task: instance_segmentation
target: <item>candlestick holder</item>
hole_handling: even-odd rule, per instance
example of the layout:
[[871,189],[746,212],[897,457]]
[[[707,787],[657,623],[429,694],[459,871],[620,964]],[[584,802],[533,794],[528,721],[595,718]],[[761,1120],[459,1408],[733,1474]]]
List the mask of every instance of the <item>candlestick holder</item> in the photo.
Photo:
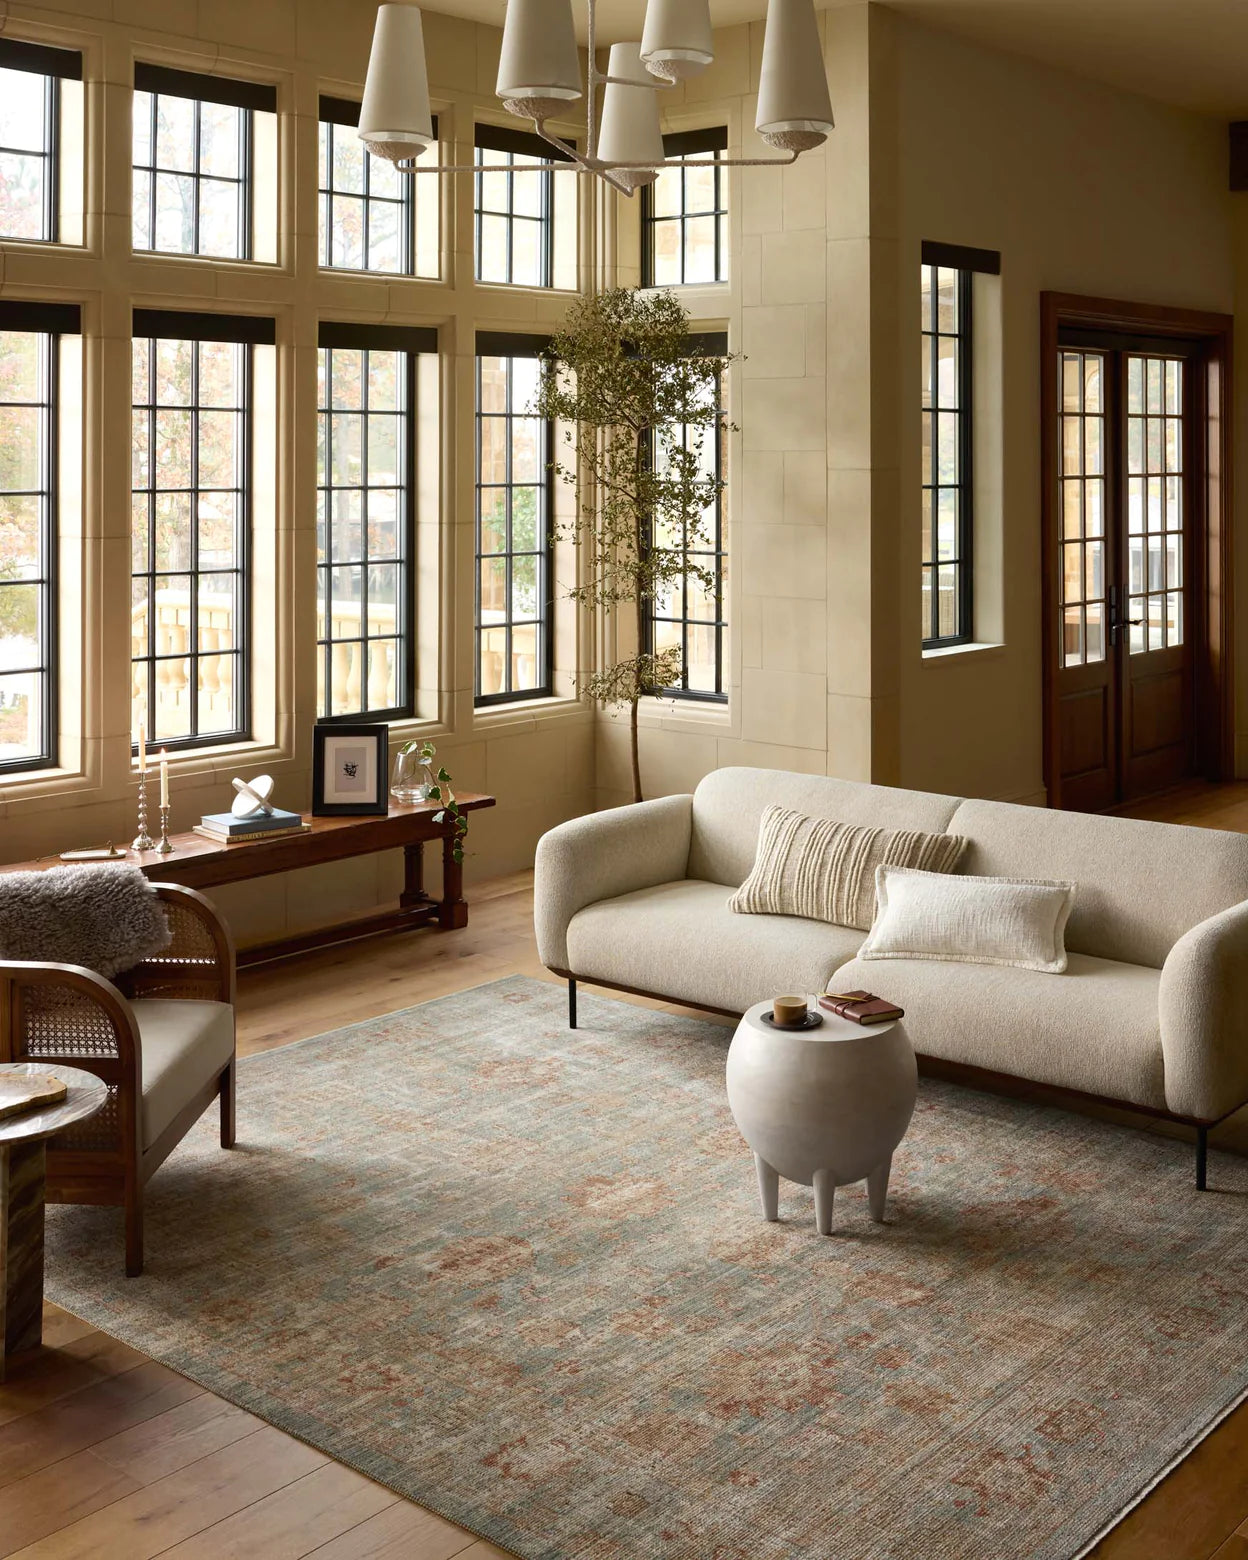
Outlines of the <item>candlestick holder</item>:
[[169,840],[168,829],[170,809],[168,804],[162,804],[159,809],[160,817],[160,841],[155,847],[160,854],[167,854],[172,852],[174,848]]
[[132,848],[137,851],[152,850],[156,845],[148,832],[147,819],[147,784],[145,771],[140,771],[138,783],[138,797],[137,812],[138,832],[132,843]]

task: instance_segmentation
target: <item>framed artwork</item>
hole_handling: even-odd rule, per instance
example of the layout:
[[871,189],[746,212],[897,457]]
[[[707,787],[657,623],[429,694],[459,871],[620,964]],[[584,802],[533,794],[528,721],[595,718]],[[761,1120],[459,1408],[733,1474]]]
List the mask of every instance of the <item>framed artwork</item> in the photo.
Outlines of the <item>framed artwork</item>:
[[388,811],[387,767],[389,730],[385,724],[357,725],[333,724],[314,727],[313,816],[385,815]]

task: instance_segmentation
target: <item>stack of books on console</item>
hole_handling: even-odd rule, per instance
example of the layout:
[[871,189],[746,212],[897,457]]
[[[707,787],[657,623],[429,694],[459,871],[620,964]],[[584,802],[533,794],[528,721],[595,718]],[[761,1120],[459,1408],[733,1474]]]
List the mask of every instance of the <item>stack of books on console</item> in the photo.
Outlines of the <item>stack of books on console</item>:
[[271,812],[236,818],[231,812],[203,815],[195,831],[216,842],[237,843],[279,838],[285,835],[309,831],[311,826],[304,822],[300,814],[274,808]]

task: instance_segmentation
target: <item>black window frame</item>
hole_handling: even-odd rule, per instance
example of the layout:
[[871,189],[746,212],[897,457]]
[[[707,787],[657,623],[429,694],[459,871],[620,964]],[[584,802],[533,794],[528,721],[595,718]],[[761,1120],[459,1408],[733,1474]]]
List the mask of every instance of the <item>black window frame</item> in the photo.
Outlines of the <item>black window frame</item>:
[[[540,173],[542,193],[540,217],[514,213],[514,165],[510,162],[506,168],[483,168],[476,154],[484,150],[539,158],[545,162],[570,160],[554,146],[532,133],[480,122],[474,126],[473,234],[474,280],[478,286],[512,286],[547,289],[553,288],[555,239],[553,170]],[[541,282],[535,283],[513,281],[514,263],[513,227],[516,221],[539,224],[541,231]],[[482,257],[483,215],[505,217],[508,223],[506,281],[486,280],[481,277]],[[507,173],[508,208],[505,213],[482,207],[483,175],[485,171]]]
[[[687,576],[681,582],[681,614],[679,618],[657,617],[653,597],[644,598],[642,653],[653,656],[656,646],[655,626],[659,622],[679,624],[681,628],[682,654],[682,684],[677,687],[650,686],[645,689],[646,696],[677,699],[708,704],[728,704],[729,696],[725,683],[725,642],[728,625],[725,608],[725,563],[727,558],[725,501],[726,487],[720,487],[715,500],[714,547],[708,552],[693,552],[695,559],[713,556],[716,580],[715,595],[715,620],[710,623],[689,617]],[[691,689],[688,685],[689,665],[688,648],[690,628],[711,627],[715,635],[716,690]],[[718,480],[723,483],[728,429],[724,377],[720,376],[715,436],[715,472]],[[727,332],[690,332],[688,350],[721,357],[728,354]],[[647,527],[646,546],[651,544]],[[649,458],[653,460],[653,451],[648,449]]]
[[[481,331],[476,333],[474,363],[474,622],[473,688],[475,709],[552,697],[554,678],[554,484],[548,463],[554,458],[554,427],[550,419],[541,419],[543,446],[538,463],[542,498],[538,519],[542,526],[539,550],[539,616],[534,620],[540,636],[539,656],[541,679],[537,687],[486,694],[481,693],[481,651],[483,630],[506,627],[505,680],[510,684],[512,672],[512,559],[518,555],[510,546],[512,538],[511,501],[507,507],[507,552],[483,554],[481,550],[481,496],[483,487],[505,487],[509,494],[514,485],[510,480],[512,453],[509,439],[507,466],[508,481],[503,484],[481,484],[482,413],[480,387],[481,359],[485,357],[532,358],[542,363],[549,362],[550,338],[543,335],[507,332]],[[506,557],[506,579],[507,617],[503,625],[481,623],[481,566],[484,558]],[[516,415],[509,409],[504,413],[483,414],[492,417],[505,417],[509,424]]]
[[[141,171],[149,176],[147,229],[150,245],[135,245],[132,208],[131,247],[135,254],[155,254],[208,262],[253,261],[255,250],[255,155],[254,112],[277,113],[276,86],[155,65],[144,61],[134,62],[134,92],[151,94],[149,135],[150,163],[138,163],[135,159],[132,126],[131,157],[132,178]],[[163,172],[193,179],[195,191],[194,244],[190,250],[168,250],[155,246],[157,174]],[[236,179],[200,173],[202,104],[213,103],[241,109],[239,157],[240,177]],[[241,239],[240,252],[234,255],[207,254],[199,247],[203,181],[238,184],[238,229]],[[156,161],[158,104],[160,96],[180,97],[194,104],[193,127],[194,146],[192,170],[160,168]]]
[[32,154],[29,149],[0,147],[0,151],[25,156],[38,155],[46,162],[43,207],[43,233],[37,238],[20,235],[0,234],[2,242],[57,244],[60,240],[61,122],[61,81],[83,79],[82,56],[79,52],[7,38],[0,38],[0,69],[18,70],[41,76],[44,80],[44,135],[46,151]]
[[[1000,253],[966,246],[924,241],[921,247],[921,270],[928,273],[930,316],[928,327],[921,326],[921,338],[929,342],[929,377],[921,404],[921,419],[929,420],[930,480],[922,483],[921,500],[929,515],[930,555],[921,548],[921,574],[927,586],[928,618],[923,624],[921,648],[924,653],[974,643],[975,459],[974,380],[974,275],[1000,273]],[[938,467],[938,414],[957,416],[955,481],[940,482]],[[955,556],[946,560],[939,557],[939,495],[952,490],[957,506]],[[937,271],[956,271],[957,323],[955,331],[939,330]],[[956,343],[955,405],[944,408],[939,399],[939,340],[952,338]],[[955,570],[955,624],[953,634],[940,634],[940,570],[951,567]]]
[[[324,600],[327,634],[317,633],[317,655],[322,657],[323,691],[327,700],[331,697],[333,649],[339,643],[360,644],[365,652],[361,689],[367,691],[367,647],[371,638],[400,640],[402,648],[395,688],[403,695],[394,706],[384,709],[365,708],[336,715],[326,712],[318,699],[317,724],[383,723],[414,718],[416,693],[417,467],[418,356],[438,353],[438,334],[435,328],[368,325],[322,320],[318,329],[318,349],[402,352],[405,390],[400,550],[397,559],[395,635],[370,636],[367,631],[368,587],[367,501],[361,503],[363,554],[359,560],[349,560],[346,566],[361,567],[361,637],[357,640],[337,639],[332,632],[332,571],[344,563],[334,558],[330,506],[325,506],[325,559],[317,558],[318,608]],[[357,488],[367,495],[367,404],[361,413],[366,419],[361,442],[364,481]],[[343,486],[322,481],[318,470],[317,490],[319,511],[322,493],[349,491]],[[317,420],[332,412],[332,382],[329,408],[321,406],[318,392]],[[323,595],[320,588],[323,577],[326,583]]]
[[[135,308],[132,320],[132,340],[219,341],[245,347],[241,485],[233,490],[239,497],[235,535],[237,566],[229,572],[237,575],[237,650],[228,652],[200,652],[198,641],[198,523],[194,499],[191,508],[197,522],[191,526],[192,553],[187,570],[159,571],[155,569],[154,525],[155,497],[162,489],[156,484],[154,464],[149,472],[150,486],[132,489],[132,521],[134,494],[148,494],[148,533],[147,568],[136,571],[131,557],[130,578],[148,580],[148,617],[145,655],[129,658],[131,683],[137,663],[146,663],[147,745],[178,752],[252,741],[252,660],[254,477],[254,347],[275,344],[276,324],[274,318]],[[190,629],[186,654],[158,656],[155,648],[154,579],[161,572],[177,572],[190,578]],[[198,661],[207,654],[231,654],[235,662],[234,707],[237,721],[229,731],[198,733]],[[156,668],[160,660],[184,660],[191,664],[188,685],[195,690],[190,736],[162,738],[155,730]],[[132,401],[132,416],[145,411],[149,418],[149,459],[155,443],[152,433],[158,403],[154,399],[155,354],[149,358],[149,401],[141,404]],[[192,399],[192,479],[198,467],[198,440],[194,419],[202,408]],[[137,736],[132,736],[131,753],[137,755]],[[194,384],[199,372],[197,358],[192,370]],[[191,495],[202,492],[192,480]]]
[[[44,751],[37,756],[0,760],[1,774],[27,773],[54,768],[59,762],[59,678],[59,568],[60,338],[64,335],[81,335],[81,310],[77,304],[0,301],[0,332],[37,334],[45,338],[46,401],[36,402],[46,417],[40,457],[44,483],[34,494],[41,500],[40,537],[41,570],[39,580],[11,581],[11,585],[34,584],[39,587],[39,656],[40,666],[5,670],[3,677],[33,673],[42,677],[41,720]],[[0,591],[9,587],[0,582]]]
[[[371,193],[373,158],[366,152],[364,163],[364,188],[361,193],[335,190],[333,183],[333,142],[339,130],[358,129],[361,105],[359,101],[321,94],[318,107],[318,142],[323,129],[329,126],[330,134],[326,161],[328,185],[322,184],[318,173],[318,268],[350,275],[396,276],[409,277],[416,276],[415,209],[415,175],[404,175],[400,200]],[[332,261],[333,239],[333,211],[335,197],[363,200],[364,223],[363,252],[366,258],[369,251],[369,230],[373,202],[399,206],[401,210],[401,267],[395,272],[337,265]],[[438,120],[434,115],[432,125],[435,146],[438,139]],[[322,213],[327,211],[327,220],[322,227]]]
[[[653,184],[641,187],[640,227],[641,231],[641,286],[654,287],[655,234],[659,225],[680,224],[681,279],[661,286],[721,285],[728,280],[723,218],[727,216],[728,184],[727,170],[722,166],[722,155],[727,153],[728,134],[726,125],[704,129],[663,135],[664,155],[669,158],[693,157],[709,152],[714,154],[710,164],[714,169],[714,207],[709,211],[690,212],[687,208],[687,172],[680,168],[681,190],[680,212],[671,216],[659,217],[654,212]],[[707,282],[686,280],[687,260],[685,229],[689,220],[708,216],[714,217],[715,243],[715,276]]]

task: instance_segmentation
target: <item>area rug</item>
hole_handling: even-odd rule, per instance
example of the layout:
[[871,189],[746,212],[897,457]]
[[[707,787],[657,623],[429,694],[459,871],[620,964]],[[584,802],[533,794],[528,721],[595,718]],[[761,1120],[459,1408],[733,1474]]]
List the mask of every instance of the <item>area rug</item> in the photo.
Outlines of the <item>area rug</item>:
[[809,1189],[783,1186],[780,1225],[759,1219],[751,1161],[724,1103],[726,1028],[586,996],[570,1033],[561,988],[516,977],[244,1060],[239,1066],[239,1149],[223,1153],[206,1118],[151,1184],[145,1277],[125,1281],[116,1213],[90,1208],[50,1209],[49,1295],[65,1307],[218,1393],[528,1560],[1067,1560],[1081,1552],[1248,1390],[1248,1164],[1215,1154],[1209,1194],[1194,1191],[1189,1149],[1156,1136],[928,1081],[896,1163],[888,1224],[871,1224],[860,1188],[838,1193],[833,1237],[815,1235]]

